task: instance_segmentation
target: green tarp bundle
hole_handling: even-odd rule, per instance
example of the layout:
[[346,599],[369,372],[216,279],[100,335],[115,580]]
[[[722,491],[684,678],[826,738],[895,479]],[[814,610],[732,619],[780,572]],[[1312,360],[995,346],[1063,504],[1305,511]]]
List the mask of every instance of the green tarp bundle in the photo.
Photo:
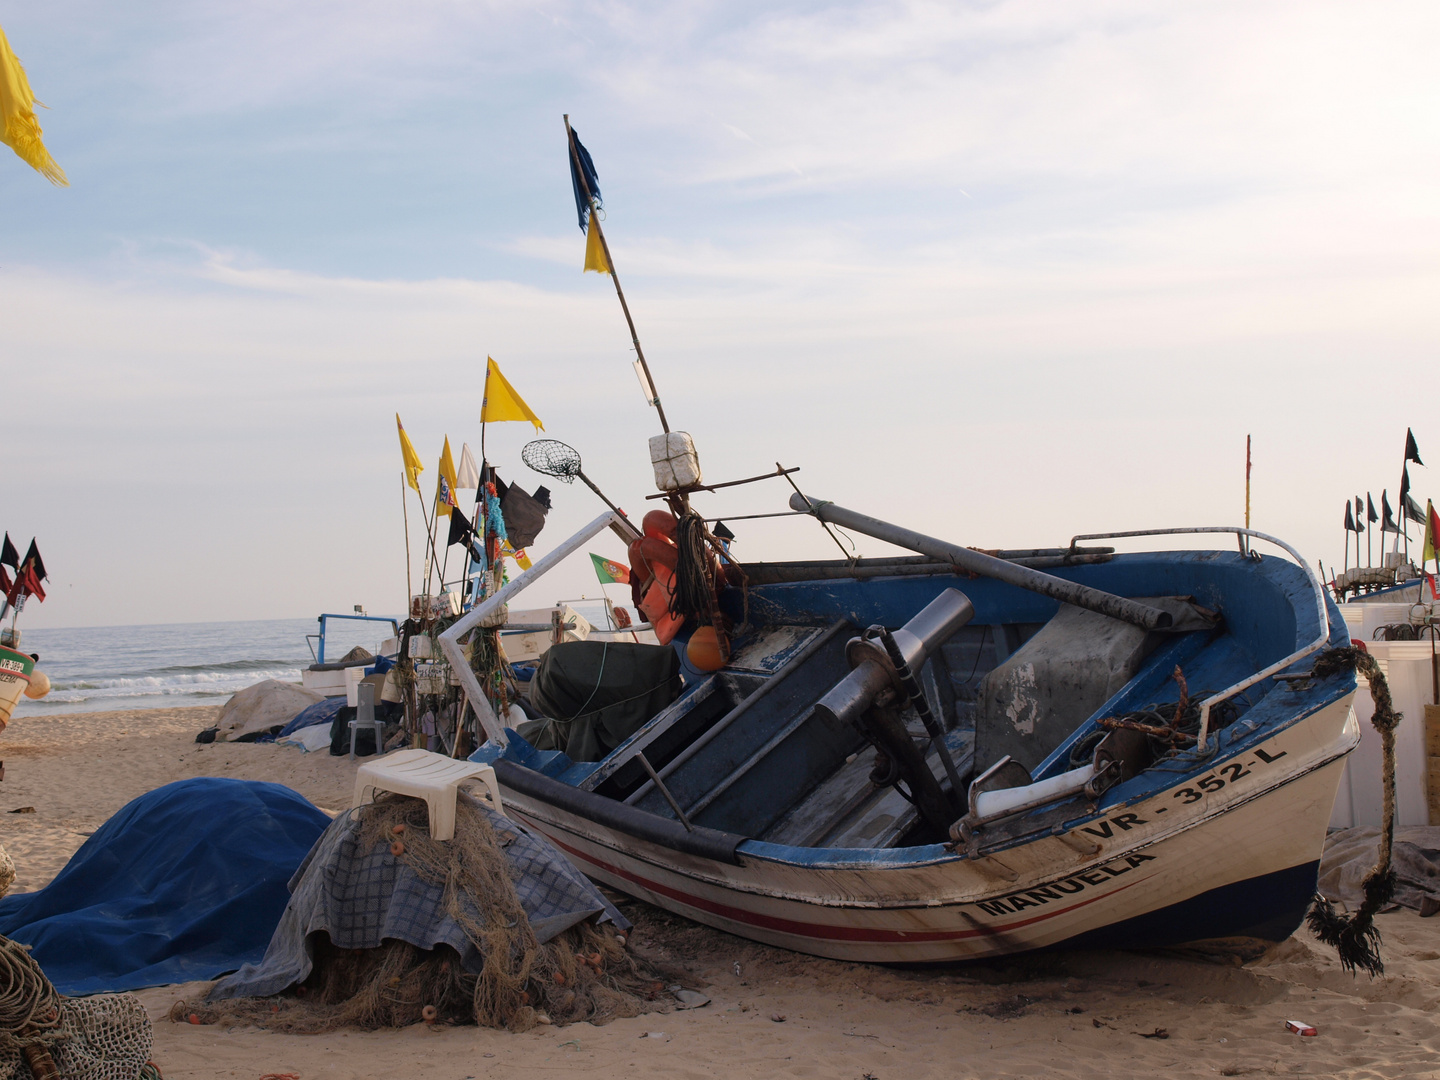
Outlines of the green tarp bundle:
[[633,643],[580,641],[555,644],[544,654],[531,684],[531,702],[546,718],[523,724],[517,732],[539,750],[563,750],[573,761],[599,761],[678,696],[682,688],[679,657],[671,647]]

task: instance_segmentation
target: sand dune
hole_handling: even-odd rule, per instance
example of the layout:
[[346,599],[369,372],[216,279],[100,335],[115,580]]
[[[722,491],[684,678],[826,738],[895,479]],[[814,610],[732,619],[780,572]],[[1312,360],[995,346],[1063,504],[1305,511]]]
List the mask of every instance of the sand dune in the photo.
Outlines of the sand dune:
[[[1405,909],[1381,917],[1387,977],[1346,976],[1330,952],[1304,932],[1243,968],[1176,954],[1109,952],[1054,953],[940,970],[903,971],[821,960],[759,946],[627,901],[636,945],[690,968],[708,982],[712,1004],[697,1010],[621,1020],[599,1029],[584,1023],[520,1035],[470,1028],[297,1036],[169,1023],[164,1017],[175,999],[202,995],[208,984],[150,989],[141,994],[156,1021],[155,1058],[169,1080],[285,1074],[337,1080],[513,1078],[584,1073],[598,1080],[631,1076],[849,1078],[1059,1077],[1100,1080],[1137,1076],[1299,1076],[1398,1077],[1440,1075],[1440,918],[1425,920]],[[175,709],[19,719],[0,738],[7,777],[0,784],[0,811],[33,804],[36,813],[0,816],[0,839],[17,863],[19,888],[43,888],[90,832],[133,797],[171,780],[202,774],[284,782],[327,809],[348,805],[355,766],[347,759],[263,745],[195,745],[192,736],[213,719],[216,709]],[[1303,1039],[1284,1031],[1290,1017],[1316,1025],[1319,1036]]]

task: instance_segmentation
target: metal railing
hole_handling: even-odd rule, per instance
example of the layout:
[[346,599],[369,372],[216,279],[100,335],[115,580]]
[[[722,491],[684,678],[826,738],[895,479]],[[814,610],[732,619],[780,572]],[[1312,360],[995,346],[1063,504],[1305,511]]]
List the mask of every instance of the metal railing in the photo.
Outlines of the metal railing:
[[1214,706],[1271,677],[1323,647],[1331,634],[1323,584],[1304,558],[1289,544],[1273,536],[1242,527],[1211,526],[1207,527],[1184,527],[1075,535],[1069,545],[1073,549],[1083,541],[1171,535],[1231,533],[1236,534],[1242,555],[1251,556],[1247,539],[1254,538],[1271,543],[1287,552],[1305,573],[1311,585],[1316,604],[1320,633],[1316,639],[1304,647],[1206,699],[1201,705],[1197,750],[1203,753],[1208,749],[1208,730],[1210,713]]

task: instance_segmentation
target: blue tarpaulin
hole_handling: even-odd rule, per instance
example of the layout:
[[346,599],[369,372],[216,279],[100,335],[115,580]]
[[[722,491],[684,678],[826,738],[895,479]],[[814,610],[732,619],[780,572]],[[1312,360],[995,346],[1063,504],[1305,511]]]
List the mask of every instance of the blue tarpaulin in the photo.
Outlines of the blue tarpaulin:
[[277,738],[284,738],[301,729],[321,724],[332,725],[337,713],[346,706],[347,700],[344,695],[327,697],[308,706],[295,716],[278,734]]
[[329,817],[293,790],[278,784],[211,778],[177,781],[133,800],[95,832],[46,889],[0,899],[0,933],[32,947],[35,958],[61,993],[72,996],[130,990],[162,984],[211,979],[261,959],[289,899],[287,883],[330,823]]

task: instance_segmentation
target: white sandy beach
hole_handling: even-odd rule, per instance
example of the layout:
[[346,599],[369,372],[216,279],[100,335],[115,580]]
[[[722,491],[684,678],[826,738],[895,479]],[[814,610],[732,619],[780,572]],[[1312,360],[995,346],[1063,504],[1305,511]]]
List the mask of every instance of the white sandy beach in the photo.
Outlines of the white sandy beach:
[[[894,970],[815,959],[753,944],[632,902],[622,909],[637,925],[635,943],[694,969],[714,1000],[701,1009],[620,1020],[601,1028],[580,1024],[519,1034],[469,1028],[300,1036],[170,1023],[165,1017],[175,999],[202,995],[208,983],[155,988],[140,993],[156,1023],[154,1058],[169,1080],[293,1073],[302,1079],[377,1080],[423,1075],[429,1080],[586,1074],[598,1080],[636,1075],[676,1077],[831,1077],[884,1080],[936,1077],[1324,1076],[1387,1077],[1440,1075],[1440,918],[1423,920],[1406,908],[1381,917],[1386,977],[1346,976],[1330,952],[1304,932],[1243,968],[1177,954],[1110,952],[1058,953],[941,970]],[[190,708],[19,718],[0,736],[0,812],[33,805],[35,812],[3,815],[0,840],[17,864],[17,890],[42,889],[90,833],[129,800],[164,783],[191,776],[225,776],[285,783],[326,809],[349,803],[354,767],[348,759],[256,744],[195,745],[193,738],[219,710]],[[1313,1023],[1319,1036],[1303,1038],[1285,1032],[1285,1019]]]

